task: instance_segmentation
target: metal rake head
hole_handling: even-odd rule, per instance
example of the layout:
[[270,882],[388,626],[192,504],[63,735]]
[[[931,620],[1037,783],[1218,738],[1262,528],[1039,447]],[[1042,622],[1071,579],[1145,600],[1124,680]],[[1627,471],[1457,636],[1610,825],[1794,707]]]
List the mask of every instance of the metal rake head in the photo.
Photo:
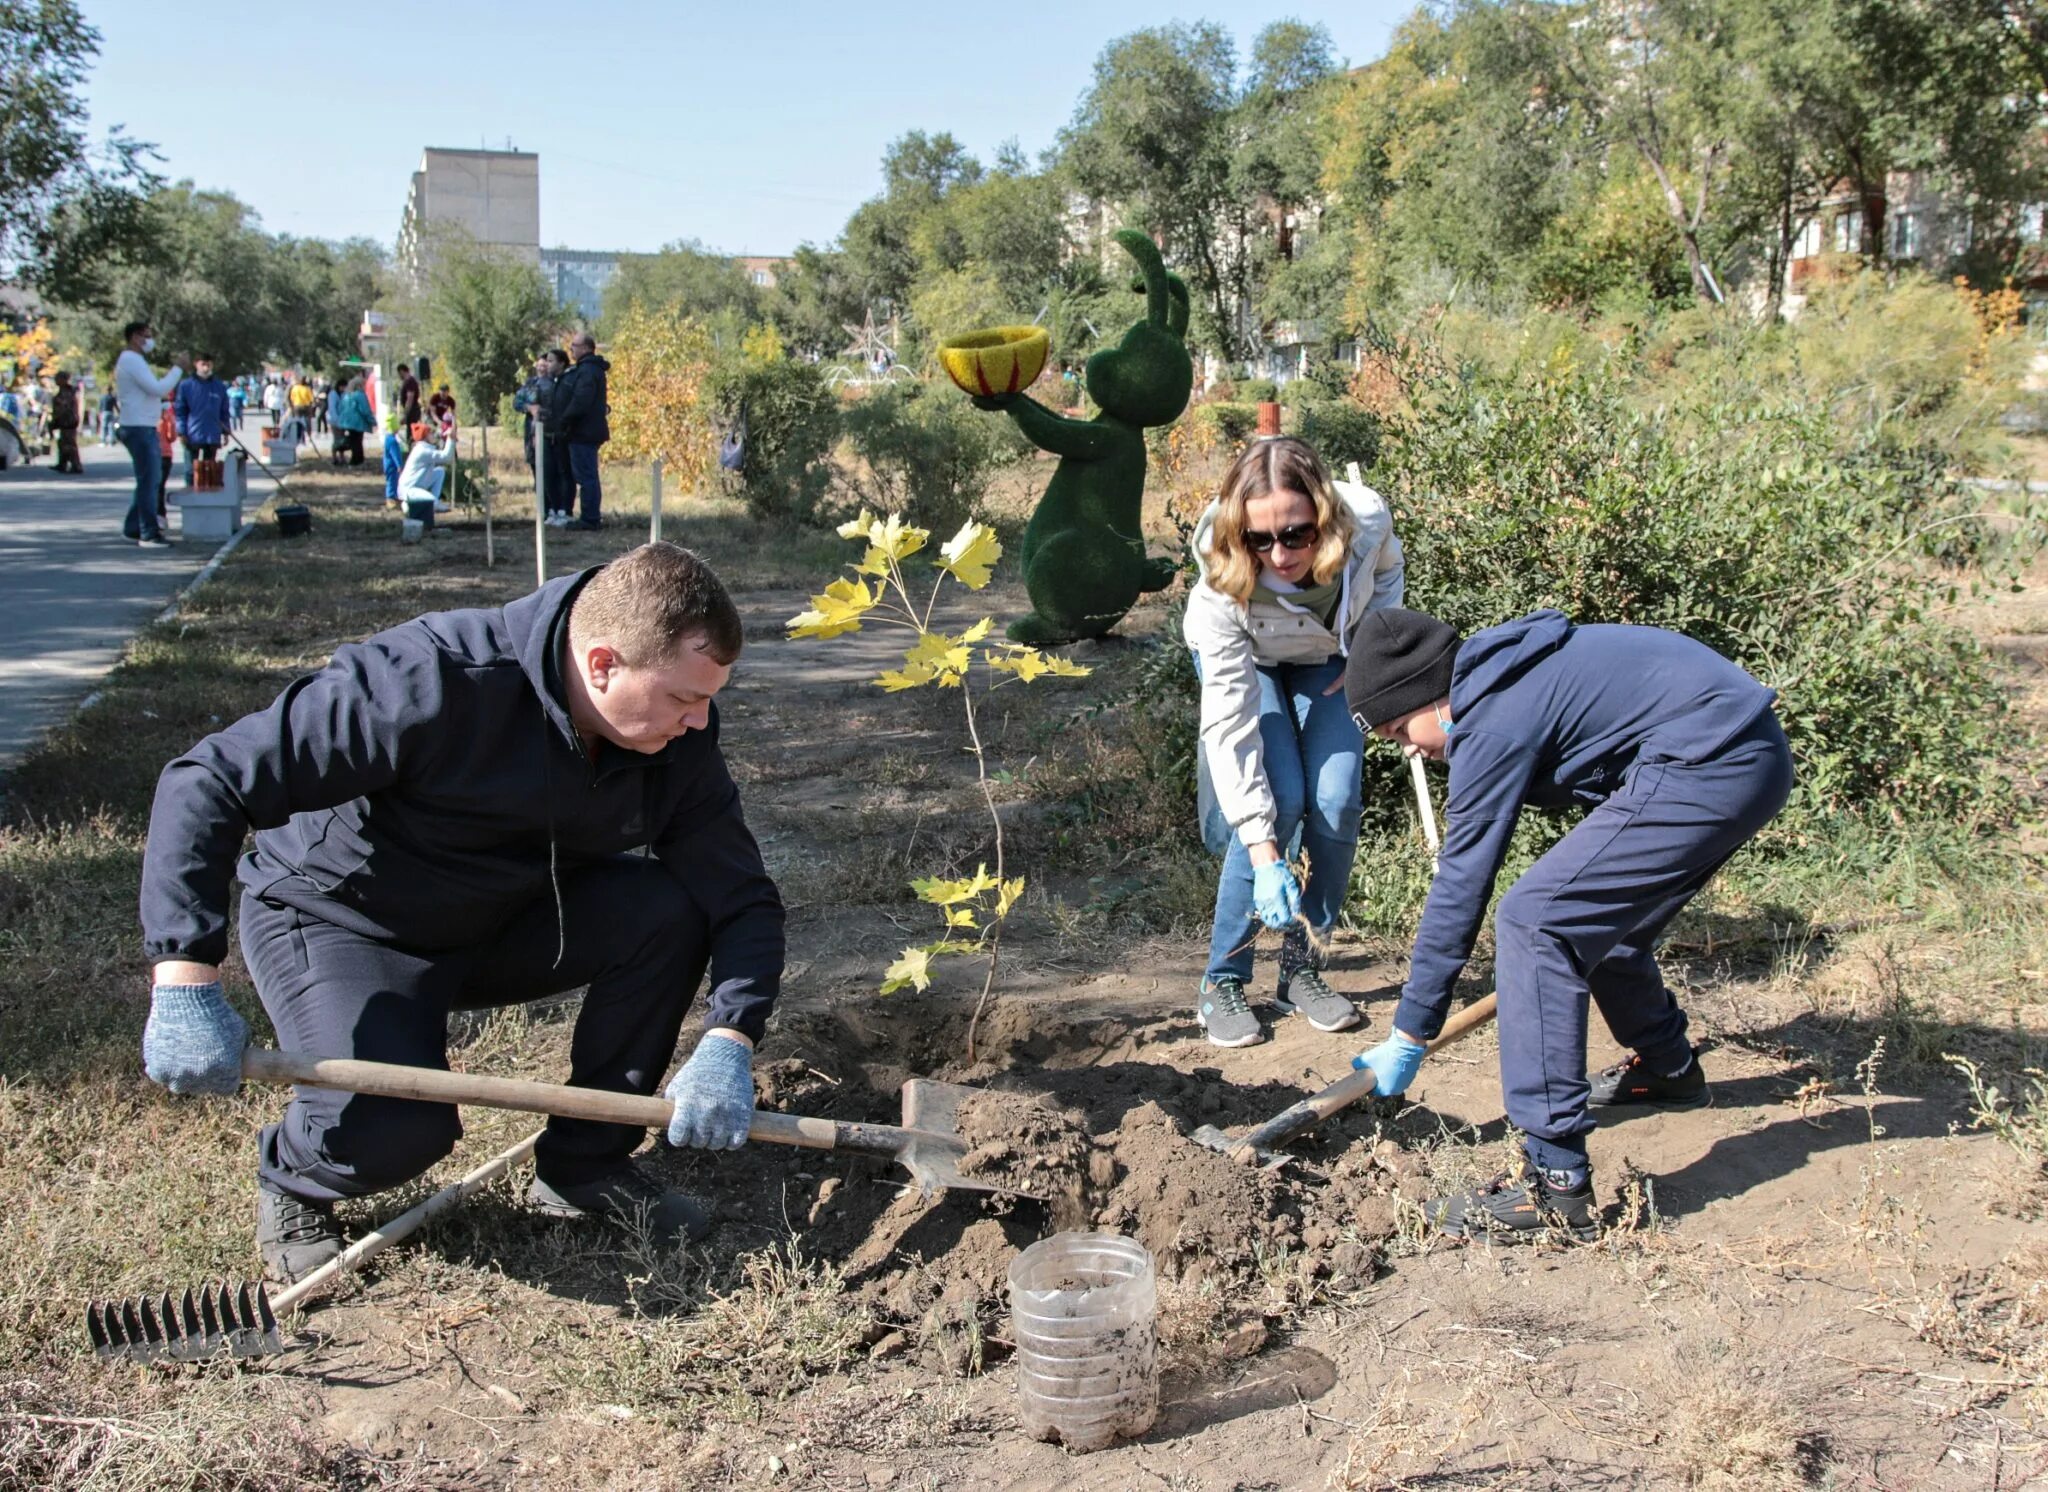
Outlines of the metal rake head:
[[185,1291],[181,1297],[168,1294],[91,1302],[87,1308],[87,1331],[98,1357],[146,1362],[162,1360],[191,1361],[222,1355],[244,1358],[283,1350],[277,1321],[262,1284],[245,1282],[238,1285],[225,1280]]

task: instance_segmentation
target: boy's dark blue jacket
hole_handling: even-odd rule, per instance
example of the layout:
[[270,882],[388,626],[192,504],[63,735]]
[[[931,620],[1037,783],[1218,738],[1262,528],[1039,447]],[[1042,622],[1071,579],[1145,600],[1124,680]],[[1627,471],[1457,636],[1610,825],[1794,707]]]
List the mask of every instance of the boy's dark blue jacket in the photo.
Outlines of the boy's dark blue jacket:
[[1397,1029],[1426,1041],[1439,1032],[1448,1012],[1453,986],[1471,950],[1523,804],[1561,808],[1600,802],[1616,792],[1636,762],[1699,763],[1712,758],[1769,708],[1776,695],[1718,652],[1679,633],[1644,626],[1574,625],[1556,610],[1543,610],[1465,638],[1456,652],[1450,692],[1451,731],[1445,749],[1450,783],[1442,853],[1415,942],[1409,977],[1394,1019]]
[[570,602],[595,571],[556,580],[503,608],[432,613],[338,650],[325,670],[291,684],[272,705],[206,738],[162,772],[155,798],[142,876],[141,911],[147,957],[219,964],[228,952],[227,915],[232,878],[260,896],[376,940],[426,952],[475,946],[535,904],[550,906],[550,875],[620,852],[649,846],[706,916],[712,933],[710,1023],[760,1037],[784,964],[784,915],[718,746],[718,718],[647,756],[604,743],[587,755],[560,697],[559,670]]
[[191,377],[181,382],[173,397],[174,417],[180,435],[193,444],[217,445],[222,443],[231,418],[227,386],[217,377],[202,379]]

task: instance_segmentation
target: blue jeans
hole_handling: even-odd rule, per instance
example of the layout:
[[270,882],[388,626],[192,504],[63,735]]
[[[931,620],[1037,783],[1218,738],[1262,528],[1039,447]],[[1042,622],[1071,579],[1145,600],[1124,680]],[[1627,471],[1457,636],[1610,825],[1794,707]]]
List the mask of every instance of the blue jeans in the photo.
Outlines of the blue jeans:
[[[1334,694],[1324,692],[1344,677],[1345,658],[1334,656],[1318,664],[1284,664],[1259,668],[1261,756],[1275,806],[1275,838],[1285,854],[1297,837],[1309,857],[1310,874],[1302,896],[1302,914],[1320,938],[1334,926],[1347,890],[1359,830],[1363,741],[1340,687]],[[1258,926],[1253,900],[1254,871],[1248,851],[1206,791],[1204,837],[1213,849],[1228,838],[1218,885],[1207,978],[1212,981],[1227,974],[1248,981],[1253,967],[1252,945]]]
[[[599,448],[596,444],[568,442],[566,446],[569,466],[574,485],[581,495],[580,521],[591,524],[600,523],[602,494],[598,460]],[[565,501],[558,505],[560,511],[567,511],[569,504]],[[552,468],[548,473],[551,480],[556,474]]]
[[124,520],[123,534],[130,539],[156,539],[161,537],[158,515],[163,463],[157,429],[154,425],[123,425],[117,428],[119,439],[130,455],[135,475],[135,489],[130,509]]

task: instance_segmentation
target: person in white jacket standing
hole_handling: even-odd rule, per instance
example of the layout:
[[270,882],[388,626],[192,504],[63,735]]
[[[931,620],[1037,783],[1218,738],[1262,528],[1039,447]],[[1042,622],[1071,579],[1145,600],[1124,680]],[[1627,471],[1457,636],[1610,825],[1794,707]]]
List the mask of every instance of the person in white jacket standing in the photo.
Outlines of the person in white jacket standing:
[[159,525],[158,506],[164,462],[160,449],[157,426],[162,404],[177,386],[187,362],[182,355],[173,358],[171,370],[159,378],[146,359],[156,345],[150,323],[139,321],[128,323],[123,332],[126,345],[116,360],[114,371],[119,440],[131,456],[135,477],[135,493],[124,523],[124,535],[144,548],[164,549],[172,546]]
[[[1190,593],[1183,629],[1201,679],[1200,725],[1204,837],[1222,860],[1209,958],[1196,1011],[1211,1043],[1231,1048],[1256,1044],[1265,1036],[1246,996],[1258,924],[1283,932],[1276,1010],[1300,1014],[1319,1030],[1340,1031],[1357,1023],[1358,1012],[1322,978],[1318,949],[1341,911],[1358,836],[1363,740],[1343,696],[1347,638],[1367,611],[1402,604],[1403,556],[1385,500],[1360,481],[1334,482],[1311,446],[1290,436],[1255,440],[1235,462],[1192,539],[1201,577]],[[1287,860],[1296,836],[1309,861],[1306,885],[1300,883]]]

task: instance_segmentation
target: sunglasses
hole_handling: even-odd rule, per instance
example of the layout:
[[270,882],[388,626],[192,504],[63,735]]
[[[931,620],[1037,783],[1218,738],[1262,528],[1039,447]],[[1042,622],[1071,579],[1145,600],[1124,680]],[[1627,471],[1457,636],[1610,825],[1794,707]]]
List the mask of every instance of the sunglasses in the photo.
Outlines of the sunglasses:
[[1288,526],[1277,533],[1248,529],[1243,532],[1243,539],[1248,549],[1256,555],[1270,552],[1276,544],[1290,551],[1300,551],[1312,547],[1319,539],[1319,526],[1313,522]]

